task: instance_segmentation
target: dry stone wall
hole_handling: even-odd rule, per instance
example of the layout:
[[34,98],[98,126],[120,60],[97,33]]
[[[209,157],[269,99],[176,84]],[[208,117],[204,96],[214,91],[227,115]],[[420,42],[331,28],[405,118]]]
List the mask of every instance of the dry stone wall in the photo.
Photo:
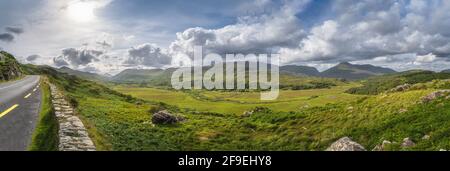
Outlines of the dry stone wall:
[[61,92],[54,85],[50,84],[52,100],[53,107],[59,124],[59,129],[58,133],[59,137],[59,151],[95,151],[96,149],[93,141],[89,138],[87,130],[84,125],[78,117],[74,115],[74,111],[72,107],[64,98]]

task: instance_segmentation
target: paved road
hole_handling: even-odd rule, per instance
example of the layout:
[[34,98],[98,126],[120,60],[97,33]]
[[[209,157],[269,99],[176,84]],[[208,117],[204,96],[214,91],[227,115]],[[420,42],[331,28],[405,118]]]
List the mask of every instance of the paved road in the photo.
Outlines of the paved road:
[[0,84],[0,151],[25,151],[31,142],[32,135],[37,123],[41,102],[41,92],[39,86],[39,76],[27,76],[20,80]]

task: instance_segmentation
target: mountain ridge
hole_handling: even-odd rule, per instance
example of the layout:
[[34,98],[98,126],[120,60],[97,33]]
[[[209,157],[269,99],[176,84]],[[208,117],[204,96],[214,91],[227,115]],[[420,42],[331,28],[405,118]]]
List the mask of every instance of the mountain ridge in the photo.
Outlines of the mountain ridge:
[[321,71],[321,76],[323,77],[336,78],[340,78],[354,80],[358,80],[368,78],[374,76],[384,75],[385,74],[396,73],[396,71],[392,69],[366,64],[362,65],[352,64],[348,62],[343,62],[329,69],[322,72]]
[[79,77],[92,81],[108,81],[109,79],[108,77],[98,74],[89,72],[81,71],[69,68],[69,67],[64,66],[60,68],[55,69],[57,70],[57,71],[71,75],[79,76]]

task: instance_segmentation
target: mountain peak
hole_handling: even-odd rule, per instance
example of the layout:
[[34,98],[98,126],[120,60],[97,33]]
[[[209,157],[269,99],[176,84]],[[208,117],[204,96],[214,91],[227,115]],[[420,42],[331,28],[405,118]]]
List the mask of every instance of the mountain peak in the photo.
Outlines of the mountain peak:
[[337,65],[323,72],[322,71],[322,76],[326,77],[339,78],[349,79],[351,80],[364,79],[373,76],[381,75],[390,73],[394,73],[397,72],[389,68],[386,68],[375,66],[368,64],[364,65],[352,64],[348,62],[342,62]]
[[354,65],[348,62],[342,62],[337,65]]

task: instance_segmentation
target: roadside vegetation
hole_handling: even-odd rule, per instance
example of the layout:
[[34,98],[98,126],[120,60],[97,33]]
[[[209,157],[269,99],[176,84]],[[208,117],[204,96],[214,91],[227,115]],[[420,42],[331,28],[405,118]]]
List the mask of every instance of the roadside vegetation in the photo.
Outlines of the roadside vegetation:
[[41,107],[39,115],[38,123],[32,137],[32,142],[28,149],[31,151],[58,151],[58,124],[52,108],[50,89],[47,78],[45,77],[41,77],[40,87],[42,94],[41,92],[42,99],[41,103]]

